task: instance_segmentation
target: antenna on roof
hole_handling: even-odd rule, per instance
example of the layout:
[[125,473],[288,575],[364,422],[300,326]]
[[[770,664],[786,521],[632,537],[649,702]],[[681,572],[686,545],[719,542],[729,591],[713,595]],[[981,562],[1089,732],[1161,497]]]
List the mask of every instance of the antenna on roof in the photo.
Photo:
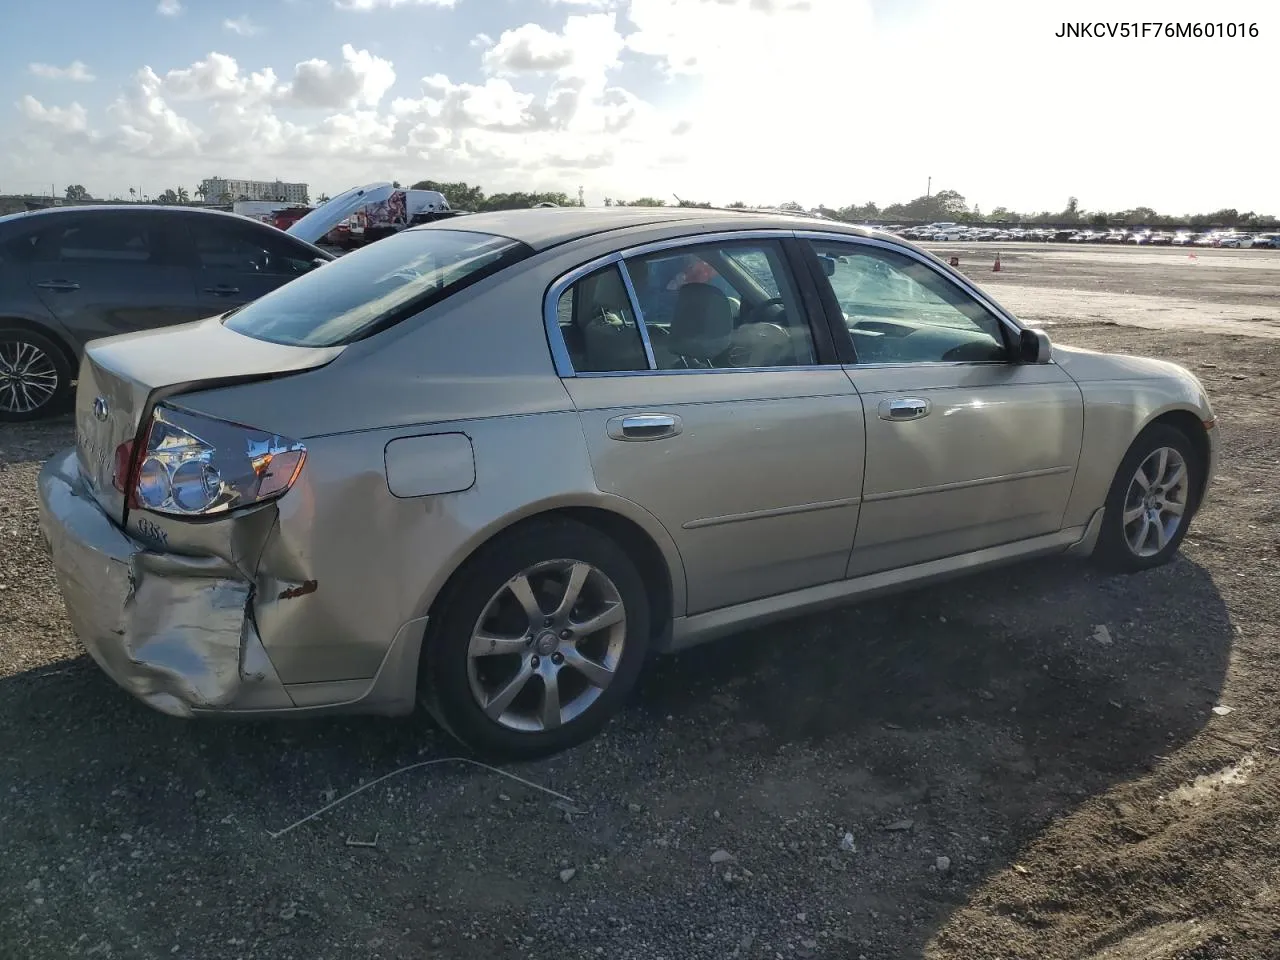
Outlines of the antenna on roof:
[[673,192],[672,196],[676,199],[678,206],[682,206],[685,204],[678,195]]

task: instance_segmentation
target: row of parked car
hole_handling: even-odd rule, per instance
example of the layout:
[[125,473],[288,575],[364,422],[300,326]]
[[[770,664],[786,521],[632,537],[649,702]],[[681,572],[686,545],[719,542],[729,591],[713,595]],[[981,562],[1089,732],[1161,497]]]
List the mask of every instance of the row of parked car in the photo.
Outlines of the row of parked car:
[[1280,232],[1251,233],[1231,230],[1192,231],[1186,230],[1162,231],[1145,228],[1129,229],[1071,229],[1021,228],[1001,229],[946,223],[900,229],[889,227],[889,231],[910,240],[939,241],[1117,243],[1239,248],[1280,249]]

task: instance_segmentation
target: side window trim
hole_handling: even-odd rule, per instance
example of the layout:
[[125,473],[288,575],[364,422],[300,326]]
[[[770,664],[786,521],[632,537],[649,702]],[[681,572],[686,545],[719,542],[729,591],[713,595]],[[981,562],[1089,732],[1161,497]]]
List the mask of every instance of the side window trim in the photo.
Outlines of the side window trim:
[[617,265],[623,281],[639,331],[649,371],[653,371],[657,369],[654,353],[648,330],[640,303],[625,258],[619,258]]
[[[790,229],[755,229],[684,235],[647,242],[615,251],[579,265],[556,278],[548,287],[543,302],[544,327],[556,372],[560,378],[698,374],[741,373],[768,370],[800,371],[829,368],[841,362],[839,342],[831,340],[830,319],[813,299],[821,296],[821,287],[814,278],[798,268],[794,246],[799,233]],[[817,354],[817,363],[798,366],[753,368],[702,368],[686,370],[658,370],[643,313],[626,263],[627,259],[685,247],[751,240],[777,242],[785,268],[790,270],[807,315],[807,321]],[[559,300],[564,292],[580,280],[601,269],[614,264],[618,265],[641,334],[649,369],[611,372],[578,372],[574,370],[568,347],[560,330],[558,315]],[[843,235],[834,235],[839,240],[858,239]],[[827,354],[827,346],[834,348],[834,357]]]

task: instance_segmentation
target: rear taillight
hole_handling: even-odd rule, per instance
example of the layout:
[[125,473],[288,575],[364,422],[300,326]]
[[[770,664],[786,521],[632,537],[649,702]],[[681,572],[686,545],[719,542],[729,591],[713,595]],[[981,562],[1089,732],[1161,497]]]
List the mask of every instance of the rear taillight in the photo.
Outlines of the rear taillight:
[[129,506],[175,516],[208,516],[270,500],[287,492],[298,478],[306,459],[306,449],[301,443],[270,433],[161,406],[155,409],[144,440],[135,457],[117,450],[117,476],[121,455],[128,462]]
[[114,452],[113,485],[116,490],[125,494],[129,488],[130,476],[132,468],[134,441],[130,440],[120,444]]

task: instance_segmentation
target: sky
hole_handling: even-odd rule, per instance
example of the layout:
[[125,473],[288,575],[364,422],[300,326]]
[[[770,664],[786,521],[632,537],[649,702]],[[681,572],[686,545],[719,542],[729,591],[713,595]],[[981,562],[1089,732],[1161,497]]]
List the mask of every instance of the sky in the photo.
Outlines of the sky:
[[[1280,47],[1280,5],[1271,0],[1125,0],[379,0],[0,0],[0,193],[62,191],[80,183],[96,196],[127,196],[131,186],[150,196],[211,177],[305,181],[313,198],[372,181],[462,180],[488,190],[583,190],[587,204],[649,196],[725,203],[887,204],[950,188],[983,209],[1060,210],[1073,195],[1084,209],[1121,210],[1143,205],[1174,215],[1225,208],[1280,214],[1280,127],[1275,100]],[[1243,24],[1241,37],[1144,37],[1058,38],[1063,22]]]

